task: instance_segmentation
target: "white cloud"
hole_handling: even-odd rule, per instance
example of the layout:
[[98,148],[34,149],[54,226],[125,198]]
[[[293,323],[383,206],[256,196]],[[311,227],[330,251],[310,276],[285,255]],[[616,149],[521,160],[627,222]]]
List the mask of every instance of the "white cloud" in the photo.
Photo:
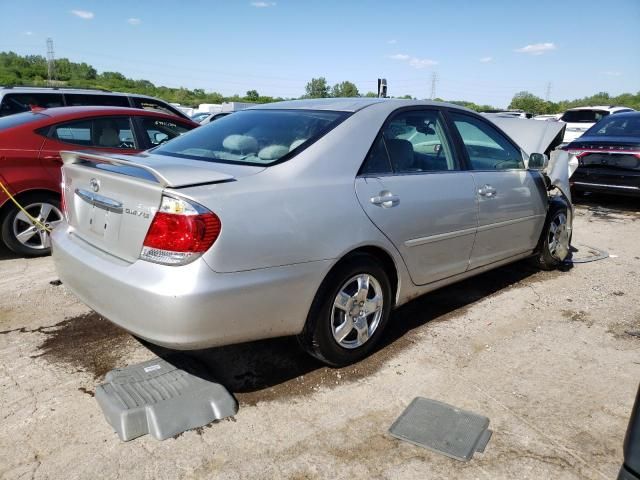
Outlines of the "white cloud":
[[541,55],[549,51],[555,50],[556,48],[555,44],[550,42],[542,43],[527,45],[514,51],[521,53],[525,53],[533,55]]
[[81,10],[71,10],[70,14],[71,13],[76,16],[83,19],[88,20],[93,19],[94,17],[94,13],[89,11]]
[[25,31],[23,34],[27,36],[32,36],[33,34],[33,32],[31,31]]
[[250,3],[253,7],[260,8],[266,8],[276,6],[276,2],[259,1],[255,1]]
[[490,56],[486,56],[479,59],[480,62],[483,63],[489,63],[493,61],[493,57]]
[[605,71],[600,73],[609,76],[622,76],[622,72],[616,71]]
[[408,63],[409,65],[417,69],[421,69],[427,67],[436,65],[439,62],[429,59],[423,59],[415,57],[406,54],[402,54],[397,54],[391,55],[387,57],[394,60],[409,62]]
[[430,59],[422,59],[413,57],[409,61],[409,65],[415,68],[420,69],[431,66],[437,65],[438,62],[435,61]]
[[391,39],[386,42],[389,44],[397,44],[397,40],[395,39]]
[[136,26],[141,24],[143,22],[138,18],[128,18],[127,21],[127,23],[133,26]]

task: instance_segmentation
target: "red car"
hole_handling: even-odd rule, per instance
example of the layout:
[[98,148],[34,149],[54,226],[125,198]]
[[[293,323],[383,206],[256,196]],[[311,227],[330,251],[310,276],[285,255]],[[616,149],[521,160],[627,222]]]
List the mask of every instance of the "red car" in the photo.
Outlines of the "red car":
[[0,220],[2,241],[14,252],[25,255],[44,255],[50,253],[49,234],[45,226],[51,228],[63,220],[60,205],[61,160],[60,150],[88,150],[124,154],[133,154],[149,149],[198,126],[195,122],[162,113],[131,108],[111,107],[64,107],[27,112],[0,118],[0,181],[29,214],[41,224],[34,224],[10,199],[0,186]]

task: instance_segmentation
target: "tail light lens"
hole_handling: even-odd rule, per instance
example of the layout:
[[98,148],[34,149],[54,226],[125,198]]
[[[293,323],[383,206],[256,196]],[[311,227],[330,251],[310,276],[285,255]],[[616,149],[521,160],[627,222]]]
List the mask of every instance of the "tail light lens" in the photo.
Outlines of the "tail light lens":
[[193,261],[210,248],[219,236],[221,229],[221,222],[217,215],[201,206],[178,198],[163,196],[160,208],[154,217],[145,238],[140,258],[152,262],[170,265],[182,265]]

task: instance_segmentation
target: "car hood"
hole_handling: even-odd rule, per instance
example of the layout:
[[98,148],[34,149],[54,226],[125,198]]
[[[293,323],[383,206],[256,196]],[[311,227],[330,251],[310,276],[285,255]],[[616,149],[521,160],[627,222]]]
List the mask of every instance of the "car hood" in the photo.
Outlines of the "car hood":
[[495,124],[517,143],[521,148],[528,155],[532,153],[546,153],[547,155],[556,147],[562,143],[566,124],[561,122],[543,122],[530,119],[518,118],[495,115],[487,115],[487,118]]

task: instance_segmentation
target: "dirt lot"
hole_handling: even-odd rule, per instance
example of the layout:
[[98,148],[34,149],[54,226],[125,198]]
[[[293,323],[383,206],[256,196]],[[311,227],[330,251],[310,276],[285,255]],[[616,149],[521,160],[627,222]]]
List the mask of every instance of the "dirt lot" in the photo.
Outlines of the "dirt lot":
[[[564,272],[537,272],[521,262],[417,299],[394,313],[386,347],[358,365],[340,370],[326,369],[299,352],[293,339],[279,339],[194,353],[239,400],[240,409],[236,417],[160,442],[148,436],[123,444],[105,421],[92,393],[108,370],[150,358],[157,353],[89,311],[61,286],[49,284],[57,278],[50,259],[21,259],[0,250],[0,477],[5,478],[271,478],[314,479],[319,478],[614,479],[622,459],[622,442],[640,373],[640,202],[596,198],[578,207],[573,244],[604,248],[612,258],[576,265]],[[393,439],[385,431],[416,395],[436,399],[488,416],[494,433],[486,451],[465,464]]]

